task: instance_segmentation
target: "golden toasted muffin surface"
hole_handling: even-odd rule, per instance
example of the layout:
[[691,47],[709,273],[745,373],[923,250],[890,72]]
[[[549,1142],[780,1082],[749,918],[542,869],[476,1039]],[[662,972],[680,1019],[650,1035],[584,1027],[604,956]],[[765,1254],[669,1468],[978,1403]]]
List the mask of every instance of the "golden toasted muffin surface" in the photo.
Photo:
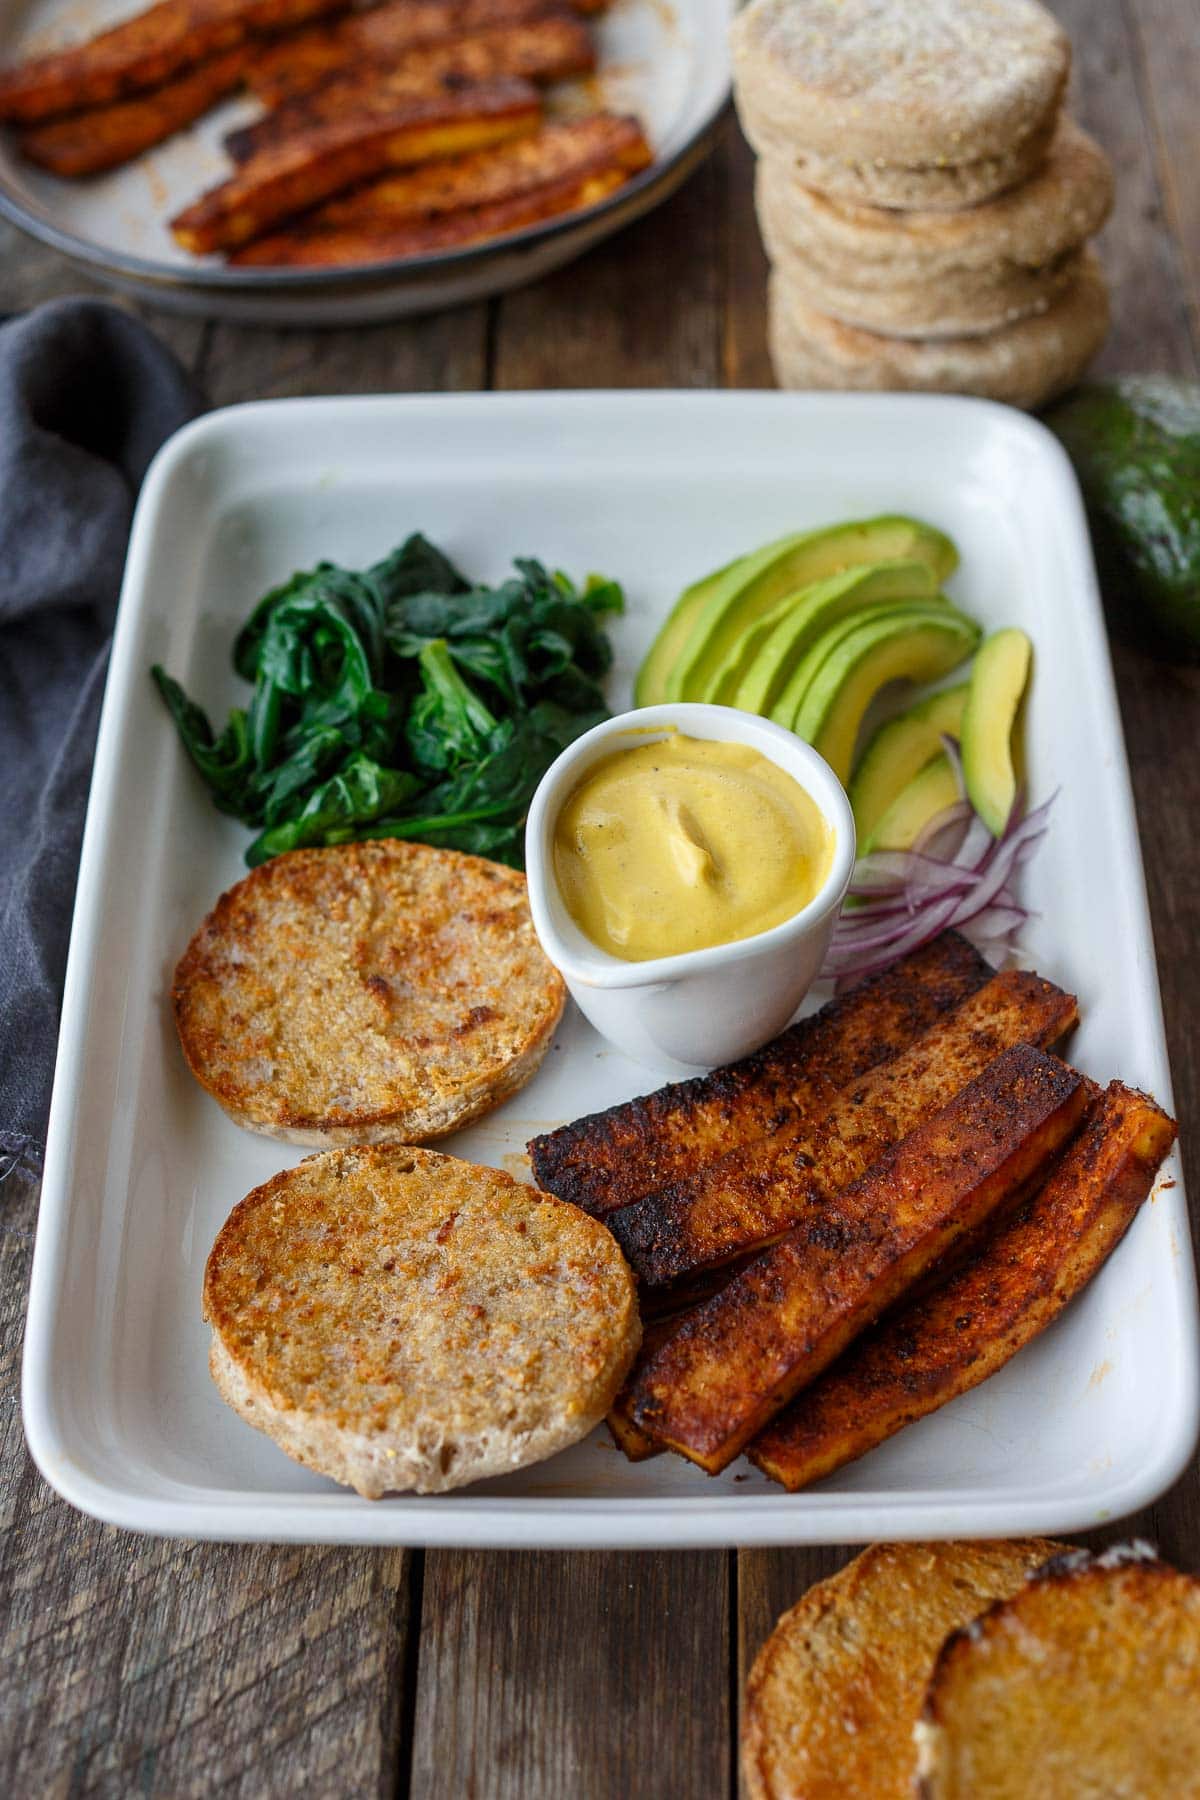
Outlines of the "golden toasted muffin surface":
[[835,1575],[811,1588],[781,1620],[755,1660],[747,1690],[742,1740],[742,1771],[751,1800],[910,1800],[916,1759],[912,1733],[933,1660],[947,1633],[964,1624],[994,1600],[1012,1593],[1057,1547],[1044,1539],[1007,1542],[873,1545]]
[[927,1800],[1021,1800],[1032,1792],[1067,1800],[1195,1800],[1200,1793],[1200,1581],[1158,1560],[1149,1546],[1135,1543],[1094,1556],[1079,1549],[1052,1560],[1030,1583],[948,1638],[935,1662],[917,1735],[920,1794]]
[[222,896],[189,945],[176,970],[172,1000],[183,1051],[196,1077],[239,1123],[272,1136],[312,1145],[368,1141],[422,1141],[446,1134],[515,1092],[537,1068],[562,1011],[565,988],[535,939],[523,875],[476,857],[396,840],[291,852],[265,864]]
[[394,1488],[436,1491],[533,1462],[582,1437],[604,1416],[640,1340],[634,1280],[609,1233],[577,1209],[515,1181],[504,1173],[425,1150],[378,1146],[332,1151],[310,1158],[252,1192],[231,1212],[210,1253],[204,1284],[204,1313],[213,1330],[212,1372],[230,1404],[299,1459],[373,1497]]

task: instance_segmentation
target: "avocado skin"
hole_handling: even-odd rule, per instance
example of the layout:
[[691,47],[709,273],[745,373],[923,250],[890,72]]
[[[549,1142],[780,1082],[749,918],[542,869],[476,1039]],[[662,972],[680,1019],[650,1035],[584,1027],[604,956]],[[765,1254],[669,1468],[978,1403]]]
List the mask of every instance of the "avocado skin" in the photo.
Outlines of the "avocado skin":
[[1146,624],[1157,646],[1189,661],[1200,661],[1200,385],[1163,376],[1130,376],[1084,386],[1048,414],[1045,420],[1070,454],[1082,487],[1098,555],[1115,576],[1114,593],[1133,585],[1139,605],[1124,604],[1124,621],[1146,642]]

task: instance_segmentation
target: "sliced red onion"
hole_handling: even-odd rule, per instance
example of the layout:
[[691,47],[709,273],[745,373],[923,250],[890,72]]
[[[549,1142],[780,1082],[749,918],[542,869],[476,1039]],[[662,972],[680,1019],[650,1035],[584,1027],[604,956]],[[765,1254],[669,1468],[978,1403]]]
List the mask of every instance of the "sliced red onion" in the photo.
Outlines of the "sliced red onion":
[[996,939],[1007,938],[1027,922],[1030,915],[1028,909],[1020,906],[992,905],[981,910],[964,923],[970,926],[972,935]]
[[853,894],[878,895],[908,892],[917,880],[927,881],[931,892],[939,892],[970,879],[971,870],[957,862],[938,859],[912,851],[876,851],[862,858],[856,864],[849,891]]
[[944,751],[953,770],[961,799],[965,801],[967,797],[966,781],[962,761],[960,740],[951,734],[942,732],[940,738]]
[[[951,926],[963,930],[978,946],[1003,957],[1011,952],[1013,937],[1030,916],[1014,892],[1014,879],[1045,835],[1052,798],[1027,814],[1023,791],[1018,793],[1004,830],[997,839],[965,800],[955,804],[928,823],[910,852],[875,852],[858,859],[849,892],[855,898],[838,919],[823,972],[839,985],[880,970]],[[956,741],[942,739],[961,783],[961,762]]]
[[[913,852],[952,860],[960,848],[969,823],[975,816],[969,802],[961,800],[933,818],[923,829],[913,845]],[[947,841],[942,844],[943,836]]]

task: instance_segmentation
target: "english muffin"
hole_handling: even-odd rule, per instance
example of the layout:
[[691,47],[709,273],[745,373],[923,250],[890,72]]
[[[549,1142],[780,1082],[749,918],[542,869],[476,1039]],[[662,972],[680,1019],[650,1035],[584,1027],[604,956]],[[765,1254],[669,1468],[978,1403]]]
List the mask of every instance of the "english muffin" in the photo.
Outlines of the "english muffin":
[[299,1462],[374,1499],[390,1491],[440,1492],[542,1460],[584,1437],[605,1415],[637,1351],[640,1334],[634,1279],[610,1233],[582,1211],[498,1172],[430,1151],[394,1145],[330,1151],[307,1159],[250,1193],[232,1211],[209,1254],[202,1307],[213,1332],[209,1367],[220,1393],[237,1412]]
[[1079,248],[1105,224],[1112,206],[1113,180],[1110,162],[1101,147],[1070,118],[1062,117],[1044,165],[1021,187],[962,211],[903,211],[836,201],[807,187],[785,164],[765,160],[758,169],[758,200],[768,202],[773,224],[785,247],[843,281],[884,290],[895,281],[906,286],[925,279],[931,284],[973,273],[989,276],[995,268],[1034,271]]
[[395,839],[291,852],[267,862],[223,895],[193,938],[175,972],[172,1003],[185,1058],[199,1081],[240,1125],[301,1145],[427,1141],[442,1136],[492,1108],[523,1085],[541,1063],[562,1010],[566,989],[533,934],[524,875],[473,856]]
[[1052,135],[1070,65],[1070,43],[1051,15],[1033,0],[924,0],[920,6],[902,6],[894,0],[752,0],[732,25],[736,93],[747,134],[758,151],[798,157],[810,184],[847,197],[901,206],[973,203],[1028,176]]
[[1079,275],[1078,251],[1105,223],[1112,201],[1112,169],[1100,148],[1071,121],[1063,119],[1046,163],[1025,185],[962,212],[904,212],[840,202],[809,189],[784,163],[764,158],[757,171],[757,212],[768,252],[793,289],[821,312],[880,334],[922,337],[980,333],[1043,310]]
[[785,389],[922,390],[974,394],[1029,408],[1037,407],[1075,383],[1102,344],[1109,322],[1107,290],[1093,253],[1083,252],[1076,281],[1043,312],[980,336],[957,336],[916,340],[883,336],[827,317],[790,289],[780,271],[772,274],[769,292],[769,343],[777,380]]
[[1133,1545],[1096,1557],[1074,1550],[1046,1565],[1031,1582],[949,1637],[936,1659],[917,1732],[920,1793],[927,1800],[1020,1800],[1034,1792],[1063,1800],[1195,1800],[1200,1794],[1200,1581],[1157,1560],[1149,1546]]
[[1006,153],[965,162],[901,166],[878,161],[851,162],[816,154],[772,126],[757,114],[753,98],[735,88],[736,109],[745,135],[759,157],[778,163],[812,189],[843,202],[885,209],[955,212],[979,205],[1030,180],[1044,163],[1055,134],[1057,119],[1052,115],[1017,146]]
[[967,1623],[992,1602],[1013,1593],[1058,1547],[1043,1540],[926,1544],[878,1544],[867,1549],[836,1575],[812,1587],[780,1621],[756,1658],[747,1686],[741,1748],[742,1774],[752,1800],[910,1800],[916,1762],[913,1728],[921,1707],[933,1661],[948,1632]]
[[918,339],[984,335],[1046,310],[1080,278],[1081,252],[1067,253],[1036,270],[996,264],[989,272],[964,271],[932,283],[922,278],[906,284],[897,279],[882,285],[869,285],[825,271],[811,258],[792,251],[773,221],[769,199],[758,209],[764,240],[773,264],[789,291],[815,310],[842,323],[886,337]]

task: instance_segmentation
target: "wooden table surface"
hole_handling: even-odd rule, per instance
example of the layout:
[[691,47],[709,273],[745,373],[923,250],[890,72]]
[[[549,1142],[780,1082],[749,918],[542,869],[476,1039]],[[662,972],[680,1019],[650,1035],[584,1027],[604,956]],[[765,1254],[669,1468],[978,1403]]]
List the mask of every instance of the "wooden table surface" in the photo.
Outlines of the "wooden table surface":
[[[0,1790],[14,1796],[436,1796],[451,1800],[705,1800],[736,1791],[736,1720],[744,1671],[780,1611],[848,1556],[847,1549],[653,1554],[561,1554],[205,1546],[132,1537],[77,1516],[41,1483],[23,1447],[17,1376],[37,1196],[8,1187],[0,1205]],[[418,390],[771,385],[764,345],[764,266],[751,207],[751,160],[731,120],[712,159],[668,205],[582,261],[523,293],[417,322],[321,333],[252,330],[153,315],[153,324],[196,372],[216,405],[260,396]],[[1200,354],[1200,22],[1195,0],[1061,0],[1056,8],[1076,41],[1075,107],[1115,162],[1119,203],[1101,247],[1114,291],[1115,325],[1100,368],[1199,372]],[[1141,824],[1188,1181],[1200,1200],[1200,673],[1113,646]],[[82,286],[67,264],[0,225],[0,310],[22,308]],[[1168,1558],[1200,1571],[1200,1485],[1194,1465],[1171,1493],[1126,1526],[1155,1538]]]

